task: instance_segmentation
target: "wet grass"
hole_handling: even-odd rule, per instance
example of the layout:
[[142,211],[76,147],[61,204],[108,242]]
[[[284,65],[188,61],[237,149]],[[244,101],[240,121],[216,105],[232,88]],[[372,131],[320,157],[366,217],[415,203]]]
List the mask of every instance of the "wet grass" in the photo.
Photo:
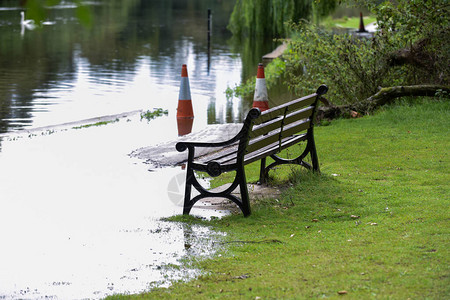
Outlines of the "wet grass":
[[[214,258],[195,263],[205,274],[190,282],[177,282],[169,288],[156,288],[149,293],[132,296],[113,296],[108,299],[217,299],[221,298],[266,299],[350,298],[356,299],[444,299],[450,296],[449,267],[450,263],[448,243],[450,235],[449,202],[449,105],[448,101],[425,101],[414,105],[408,102],[386,108],[372,116],[357,119],[333,121],[330,126],[316,127],[316,138],[322,174],[318,175],[301,170],[292,170],[282,197],[252,203],[252,215],[246,219],[240,215],[232,215],[219,220],[204,221],[193,217],[176,216],[173,221],[208,225],[227,234],[224,241],[225,248]],[[256,177],[258,166],[248,168],[249,177]]]
[[80,129],[94,127],[102,126],[114,123],[119,122],[119,120],[117,117],[116,119],[107,121],[100,121],[95,123],[89,124],[78,126],[72,127],[72,129]]
[[148,110],[140,114],[140,118],[141,120],[146,119],[148,123],[149,122],[154,119],[161,116],[167,116],[168,114],[168,110],[165,110],[161,108],[156,108],[152,110],[153,111]]

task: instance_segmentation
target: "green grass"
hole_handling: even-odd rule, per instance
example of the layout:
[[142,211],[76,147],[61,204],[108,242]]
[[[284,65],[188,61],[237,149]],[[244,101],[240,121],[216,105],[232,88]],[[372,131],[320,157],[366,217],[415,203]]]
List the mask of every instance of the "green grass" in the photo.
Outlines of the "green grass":
[[[330,17],[328,17],[321,21],[321,24],[327,28],[332,28],[336,27],[345,28],[355,28],[355,29],[359,28],[360,21],[360,17],[347,17],[338,19],[334,19]],[[364,20],[364,25],[367,25],[376,21],[376,18],[373,16],[366,16],[362,19]]]
[[[194,265],[202,269],[205,275],[188,282],[177,282],[169,288],[156,288],[149,293],[133,296],[113,296],[109,299],[220,299],[224,298],[245,299],[299,299],[323,298],[376,299],[448,299],[450,295],[449,264],[449,240],[450,236],[449,199],[449,101],[424,101],[414,106],[407,102],[386,108],[372,116],[356,119],[333,121],[330,126],[317,127],[315,132],[322,174],[318,175],[303,171],[296,171],[298,179],[287,185],[282,197],[252,203],[252,215],[245,219],[241,214],[229,216],[219,220],[204,221],[191,217],[174,217],[176,221],[204,224],[227,233],[226,241],[231,242],[214,258],[203,261],[193,261]],[[247,169],[250,177],[256,177],[257,167]],[[231,241],[248,241],[252,243]]]

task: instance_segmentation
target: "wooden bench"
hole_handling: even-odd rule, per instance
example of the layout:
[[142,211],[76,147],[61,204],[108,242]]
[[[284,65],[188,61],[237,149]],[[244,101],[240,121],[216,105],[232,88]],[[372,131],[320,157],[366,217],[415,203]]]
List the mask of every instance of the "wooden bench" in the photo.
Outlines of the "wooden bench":
[[[296,164],[319,172],[319,164],[314,139],[313,128],[318,99],[329,90],[324,84],[317,89],[316,93],[300,98],[267,110],[261,113],[258,108],[252,108],[247,114],[241,130],[237,135],[226,141],[213,143],[191,142],[180,142],[176,144],[176,149],[180,152],[188,150],[187,170],[183,214],[188,214],[195,203],[199,200],[206,197],[222,197],[230,200],[237,204],[246,217],[251,213],[244,165],[261,160],[260,175],[260,182],[265,183],[269,170],[278,165],[285,164]],[[218,176],[224,172],[235,171],[236,175],[230,187],[220,192],[211,192],[202,187],[195,176],[194,171],[206,172],[213,177]],[[276,155],[282,150],[306,140],[306,145],[302,154],[293,159],[285,159]],[[194,159],[195,149],[200,147],[205,147],[217,149],[212,154]],[[191,190],[193,186],[200,194],[191,199]],[[238,186],[240,191],[240,199],[232,193]],[[275,161],[266,167],[266,157],[270,157]],[[311,157],[311,165],[303,160],[309,153]]]

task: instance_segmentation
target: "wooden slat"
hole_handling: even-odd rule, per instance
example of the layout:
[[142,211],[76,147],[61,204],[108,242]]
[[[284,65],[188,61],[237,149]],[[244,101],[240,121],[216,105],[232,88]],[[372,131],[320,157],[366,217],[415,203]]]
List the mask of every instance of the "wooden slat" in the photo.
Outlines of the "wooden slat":
[[316,94],[312,94],[307,96],[306,96],[286,103],[271,109],[262,112],[260,117],[256,119],[254,125],[258,125],[284,115],[287,107],[289,112],[294,111],[310,105],[315,102]]
[[311,123],[309,120],[305,121],[304,122],[303,120],[298,122],[288,125],[290,126],[285,127],[282,133],[281,134],[281,139],[283,139],[310,128]]
[[280,151],[285,149],[293,145],[302,141],[306,140],[307,137],[305,133],[300,135],[295,135],[283,140],[282,144],[281,145],[281,149],[278,142],[253,152],[246,155],[244,159],[244,164],[248,164],[273,154],[279,153]]
[[288,125],[301,120],[307,119],[312,116],[313,111],[314,111],[313,107],[309,106],[305,108],[300,110],[299,110],[287,115],[284,122],[284,127],[286,127]]
[[280,133],[280,129],[278,130],[266,135],[260,136],[250,141],[246,149],[246,153],[250,153],[254,151],[264,147],[275,142],[279,141]]
[[258,136],[266,134],[276,129],[281,127],[281,125],[285,126],[294,122],[304,119],[309,118],[312,114],[314,108],[310,106],[301,110],[295,111],[287,115],[284,121],[281,117],[256,126],[255,126],[250,134],[250,138],[254,138]]
[[278,117],[276,118],[271,120],[267,122],[253,127],[252,131],[249,134],[249,135],[251,139],[268,133],[281,127],[281,125],[283,122],[283,117]]
[[216,161],[220,163],[223,161],[228,160],[230,156],[236,156],[237,151],[238,147],[238,143],[229,147],[221,149],[218,151],[214,153],[209,154],[205,156],[200,157],[199,160],[200,161],[204,163],[207,163],[211,161]]
[[[251,153],[246,154],[244,158],[244,164],[248,164],[270,155],[275,154],[293,145],[302,141],[306,140],[307,136],[305,133],[300,135],[294,135],[284,139],[282,142],[281,148],[278,141],[267,146],[257,150]],[[219,162],[223,165],[227,165],[231,164],[236,163],[236,156],[232,157],[230,156],[228,160],[222,160]]]
[[302,131],[308,129],[311,124],[309,120],[300,120],[300,121],[290,124],[284,128],[281,133],[281,128],[270,133],[256,138],[250,141],[247,147],[247,153],[249,153],[273,143],[279,141],[281,137],[281,139]]

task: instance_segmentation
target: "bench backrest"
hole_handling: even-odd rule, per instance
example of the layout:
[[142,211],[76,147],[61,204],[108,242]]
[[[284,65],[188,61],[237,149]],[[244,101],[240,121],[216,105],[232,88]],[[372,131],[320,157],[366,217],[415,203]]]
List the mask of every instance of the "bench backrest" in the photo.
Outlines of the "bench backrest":
[[253,120],[253,126],[250,127],[248,144],[245,152],[250,153],[258,150],[278,142],[281,148],[282,142],[284,139],[307,130],[313,127],[314,120],[317,104],[319,97],[327,92],[328,88],[324,85],[319,87],[316,93],[297,99],[262,112],[259,116]]

